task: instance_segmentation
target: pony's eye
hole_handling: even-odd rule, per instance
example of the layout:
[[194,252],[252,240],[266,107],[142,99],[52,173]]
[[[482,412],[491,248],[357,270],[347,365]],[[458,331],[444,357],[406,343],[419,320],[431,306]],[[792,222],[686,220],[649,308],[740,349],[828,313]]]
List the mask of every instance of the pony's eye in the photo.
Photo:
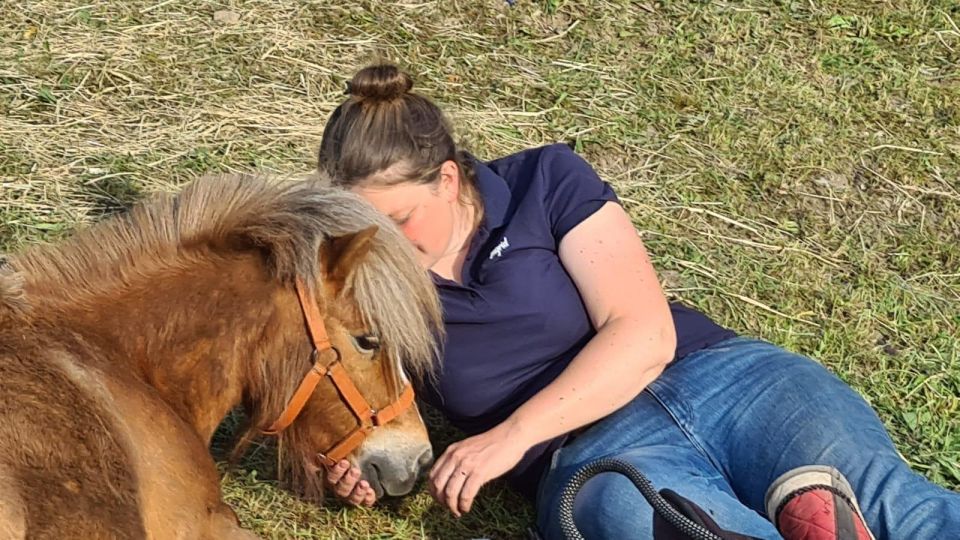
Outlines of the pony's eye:
[[362,354],[372,354],[380,350],[380,340],[378,336],[366,334],[368,335],[352,336],[355,348]]

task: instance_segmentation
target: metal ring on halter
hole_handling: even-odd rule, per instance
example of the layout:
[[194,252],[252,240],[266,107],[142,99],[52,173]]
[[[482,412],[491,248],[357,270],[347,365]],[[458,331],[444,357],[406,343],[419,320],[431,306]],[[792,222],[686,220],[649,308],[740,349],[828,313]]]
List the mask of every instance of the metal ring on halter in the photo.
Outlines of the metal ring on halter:
[[330,367],[336,363],[342,361],[342,356],[338,349],[335,346],[331,345],[321,351],[314,349],[314,362],[315,364],[321,352],[331,351],[335,354],[335,358],[324,366],[325,368],[324,376],[330,376]]

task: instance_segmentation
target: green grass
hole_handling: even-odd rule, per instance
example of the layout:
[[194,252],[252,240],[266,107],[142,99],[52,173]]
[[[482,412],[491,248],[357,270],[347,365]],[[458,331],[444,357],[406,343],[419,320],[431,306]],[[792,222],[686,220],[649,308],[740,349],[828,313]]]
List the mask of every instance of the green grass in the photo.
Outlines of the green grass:
[[[960,7],[951,1],[717,2],[538,1],[509,6],[498,0],[482,2],[180,2],[31,2],[29,10],[6,0],[0,6],[0,251],[60,237],[76,226],[123,208],[146,192],[174,189],[205,172],[232,170],[302,171],[311,168],[326,117],[341,99],[345,80],[358,68],[378,56],[402,61],[415,76],[418,88],[447,108],[467,146],[484,158],[543,143],[570,141],[614,184],[648,244],[669,293],[702,308],[722,323],[816,357],[860,391],[877,409],[903,453],[916,469],[942,485],[960,489],[960,115]],[[531,509],[498,486],[487,487],[476,511],[459,521],[443,513],[424,493],[371,510],[310,507],[275,488],[264,460],[253,459],[224,477],[224,491],[246,524],[270,538],[518,538],[531,519]],[[215,21],[217,10],[233,10],[240,20],[232,24]],[[441,425],[436,436],[441,447],[457,435]]]

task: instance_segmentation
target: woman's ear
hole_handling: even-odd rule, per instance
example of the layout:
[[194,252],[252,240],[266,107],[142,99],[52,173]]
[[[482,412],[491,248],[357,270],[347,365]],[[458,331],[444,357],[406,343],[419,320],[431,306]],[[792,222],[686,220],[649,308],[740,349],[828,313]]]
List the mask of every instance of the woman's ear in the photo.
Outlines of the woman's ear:
[[439,185],[441,193],[449,202],[453,202],[459,200],[460,190],[460,169],[456,162],[452,160],[447,160],[441,165],[440,172]]

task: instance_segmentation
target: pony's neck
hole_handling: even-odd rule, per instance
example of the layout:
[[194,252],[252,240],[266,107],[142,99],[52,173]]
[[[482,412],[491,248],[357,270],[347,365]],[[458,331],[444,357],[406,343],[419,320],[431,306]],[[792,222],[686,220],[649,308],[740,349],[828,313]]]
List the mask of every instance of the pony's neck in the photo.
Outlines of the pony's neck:
[[283,294],[277,281],[268,276],[258,256],[196,262],[188,267],[173,269],[163,275],[146,277],[143,282],[130,284],[94,306],[79,306],[71,315],[80,322],[79,328],[86,328],[84,337],[112,355],[109,362],[119,369],[127,369],[156,390],[160,397],[208,443],[223,418],[241,402],[254,377],[262,377],[259,361],[285,353],[279,329],[289,328],[287,319],[297,315],[293,306],[288,306],[291,294]]

